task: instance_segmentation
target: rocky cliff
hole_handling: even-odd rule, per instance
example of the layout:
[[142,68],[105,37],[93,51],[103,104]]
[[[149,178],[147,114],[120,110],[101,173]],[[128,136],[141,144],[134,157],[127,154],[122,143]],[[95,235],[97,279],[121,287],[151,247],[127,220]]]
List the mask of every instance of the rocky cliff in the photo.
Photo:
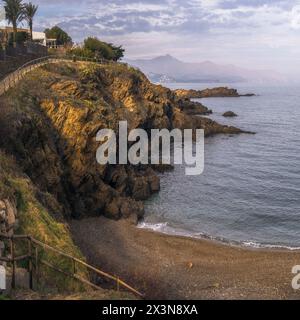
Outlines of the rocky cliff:
[[159,179],[151,166],[111,165],[101,166],[95,161],[96,150],[99,145],[96,141],[96,134],[100,129],[107,128],[118,130],[118,121],[127,119],[129,129],[142,128],[148,130],[154,128],[204,128],[206,136],[221,133],[240,133],[240,129],[221,125],[209,119],[190,115],[210,112],[203,105],[193,103],[187,99],[179,99],[174,92],[164,87],[151,84],[142,73],[125,65],[112,65],[100,66],[95,64],[75,63],[70,62],[45,66],[27,75],[25,80],[20,82],[16,88],[8,92],[0,101],[2,110],[0,129],[1,138],[0,147],[15,158],[18,164],[39,191],[41,203],[58,219],[91,215],[104,215],[113,219],[128,218],[134,222],[144,214],[142,201],[160,189]]
[[205,98],[216,97],[240,97],[245,96],[249,97],[255,95],[251,93],[243,95],[238,93],[239,92],[235,89],[230,88],[226,87],[216,87],[218,88],[213,88],[209,89],[209,88],[202,90],[192,90],[194,89],[189,90],[183,89],[179,89],[175,90],[175,94],[176,94],[178,98],[195,99]]

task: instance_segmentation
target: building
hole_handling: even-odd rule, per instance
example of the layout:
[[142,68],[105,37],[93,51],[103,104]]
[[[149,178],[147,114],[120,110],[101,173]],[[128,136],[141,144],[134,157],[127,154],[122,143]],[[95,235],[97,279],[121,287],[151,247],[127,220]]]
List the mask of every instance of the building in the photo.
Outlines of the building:
[[32,37],[33,37],[32,41],[38,42],[43,45],[46,46],[47,44],[46,34],[43,32],[37,32],[33,31]]
[[[57,40],[55,39],[49,39],[47,38],[45,33],[43,32],[39,32],[33,31],[33,41],[38,43],[49,48],[57,48]],[[8,26],[5,27],[0,27],[0,34],[5,35],[6,35],[6,38],[9,39],[9,35],[14,32],[12,27],[6,27]],[[23,32],[28,33],[29,36],[30,34],[30,30],[28,29],[23,28],[19,28],[18,27],[17,32]],[[1,39],[1,35],[0,37]]]
[[[0,48],[5,48],[10,38],[10,36],[13,32],[13,28],[11,27],[4,26],[0,26]],[[17,28],[17,32],[24,32],[28,33],[28,29]]]
[[57,48],[57,41],[58,40],[54,39],[47,38],[45,33],[43,32],[37,32],[33,31],[33,41],[41,44],[48,47],[49,48]]

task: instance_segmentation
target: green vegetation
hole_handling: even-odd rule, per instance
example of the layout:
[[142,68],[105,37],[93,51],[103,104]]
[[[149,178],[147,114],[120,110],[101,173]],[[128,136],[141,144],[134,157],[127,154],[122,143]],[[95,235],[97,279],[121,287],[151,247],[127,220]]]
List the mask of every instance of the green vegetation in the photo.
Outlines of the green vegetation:
[[67,53],[71,55],[79,57],[94,58],[98,59],[103,58],[103,59],[117,61],[121,59],[124,55],[125,50],[120,46],[116,46],[112,44],[104,42],[95,37],[90,37],[86,39],[85,38],[83,47],[74,48]]
[[[83,260],[84,259],[78,248],[74,245],[68,229],[64,224],[56,221],[39,201],[36,196],[38,191],[33,185],[30,179],[25,175],[21,171],[13,158],[0,151],[0,199],[9,199],[17,205],[19,226],[15,234],[27,234],[58,249]],[[72,291],[82,289],[82,285],[76,281],[52,270],[43,267],[40,271],[40,289],[49,288],[60,291]],[[72,261],[53,253],[39,250],[39,259],[43,259],[63,270],[71,272],[73,267]],[[25,253],[27,249],[27,243],[17,245],[18,252],[16,254],[21,255]],[[87,274],[84,268],[78,268],[78,274],[86,278]]]
[[124,53],[125,50],[121,48],[121,46],[117,47],[111,44],[103,42],[98,39],[94,37],[90,37],[84,40],[84,50],[88,50],[94,54],[94,56],[99,56],[105,59],[117,61],[123,57]]
[[12,34],[10,34],[8,41],[9,46],[14,44],[14,41],[17,43],[23,43],[29,39],[29,36],[27,32],[18,32],[17,31],[15,40],[14,39],[14,35]]
[[24,17],[24,7],[22,1],[23,0],[3,0],[6,16],[7,21],[8,19],[8,23],[11,23],[13,27],[13,38],[14,46],[16,46],[17,36],[17,29],[18,23],[22,21]]
[[66,45],[72,43],[72,38],[63,30],[59,27],[57,26],[52,27],[54,28],[49,29],[45,29],[45,31],[44,31],[48,39],[56,39],[57,41],[57,45]]
[[33,39],[32,35],[33,31],[33,19],[38,9],[38,6],[35,5],[30,2],[24,5],[24,17],[27,22],[30,29],[30,36],[31,40]]
[[17,30],[18,24],[24,20],[26,20],[30,29],[30,37],[32,40],[33,19],[39,7],[30,2],[24,4],[22,0],[2,0],[4,3],[4,7],[6,15],[6,19],[8,20],[8,23],[11,23],[13,27],[13,38],[11,41],[16,47],[16,43],[23,41],[23,42],[27,40],[27,37],[18,37],[18,33]]

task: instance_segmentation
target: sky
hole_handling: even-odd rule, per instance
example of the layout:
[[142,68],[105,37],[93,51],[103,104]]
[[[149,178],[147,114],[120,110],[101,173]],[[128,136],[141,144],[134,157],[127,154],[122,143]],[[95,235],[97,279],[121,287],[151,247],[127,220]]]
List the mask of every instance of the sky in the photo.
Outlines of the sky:
[[84,0],[30,0],[34,3],[39,5],[39,10],[35,21],[34,28],[39,31],[57,24],[68,32],[76,42],[81,42],[86,36],[96,36],[103,40],[122,45],[126,50],[126,58],[149,58],[161,55],[170,54],[183,61],[196,62],[208,60],[216,63],[231,64],[254,69],[270,69],[291,75],[297,76],[300,70],[300,0],[140,0]]

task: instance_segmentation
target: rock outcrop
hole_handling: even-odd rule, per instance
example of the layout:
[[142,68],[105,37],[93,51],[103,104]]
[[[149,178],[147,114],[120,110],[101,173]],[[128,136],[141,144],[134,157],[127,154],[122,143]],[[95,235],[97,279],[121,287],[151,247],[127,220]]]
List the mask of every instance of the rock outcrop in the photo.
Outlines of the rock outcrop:
[[6,111],[6,116],[1,119],[1,129],[8,139],[0,141],[0,147],[16,158],[19,165],[34,183],[42,195],[41,200],[44,206],[58,217],[77,217],[89,215],[104,215],[115,220],[123,217],[135,221],[143,216],[144,212],[142,201],[160,189],[159,179],[152,167],[125,165],[99,165],[96,161],[96,151],[99,145],[95,138],[100,129],[109,128],[118,132],[118,122],[123,119],[128,121],[129,130],[136,128],[150,129],[177,128],[204,129],[206,136],[222,133],[234,134],[243,132],[233,127],[221,125],[209,119],[189,114],[206,114],[210,111],[200,104],[195,104],[185,99],[178,99],[174,92],[161,86],[151,84],[141,72],[124,65],[112,65],[100,66],[95,64],[75,63],[70,62],[61,64],[49,65],[34,71],[26,76],[11,93],[6,95],[0,102]]
[[231,111],[228,111],[224,113],[223,116],[226,117],[237,117],[237,114]]
[[2,199],[4,200],[0,200],[0,233],[9,236],[13,235],[13,231],[16,223],[17,212],[16,207],[11,201],[7,199]]
[[[11,202],[11,201],[7,199],[2,199],[4,200],[0,200],[0,234],[8,236],[12,236],[14,232],[14,228],[16,227],[17,216],[17,212],[15,204]],[[5,247],[4,240],[3,242],[0,238],[0,257],[2,257],[5,249]]]
[[189,115],[207,115],[212,114],[212,110],[210,110],[202,104],[198,102],[194,102],[187,98],[183,98],[185,99],[178,99],[178,105],[180,110],[185,113]]
[[192,99],[216,97],[240,97],[245,96],[249,97],[255,95],[251,93],[243,95],[239,94],[237,90],[226,87],[219,87],[215,88],[202,90],[193,90],[179,89],[174,91],[178,98],[183,98]]

